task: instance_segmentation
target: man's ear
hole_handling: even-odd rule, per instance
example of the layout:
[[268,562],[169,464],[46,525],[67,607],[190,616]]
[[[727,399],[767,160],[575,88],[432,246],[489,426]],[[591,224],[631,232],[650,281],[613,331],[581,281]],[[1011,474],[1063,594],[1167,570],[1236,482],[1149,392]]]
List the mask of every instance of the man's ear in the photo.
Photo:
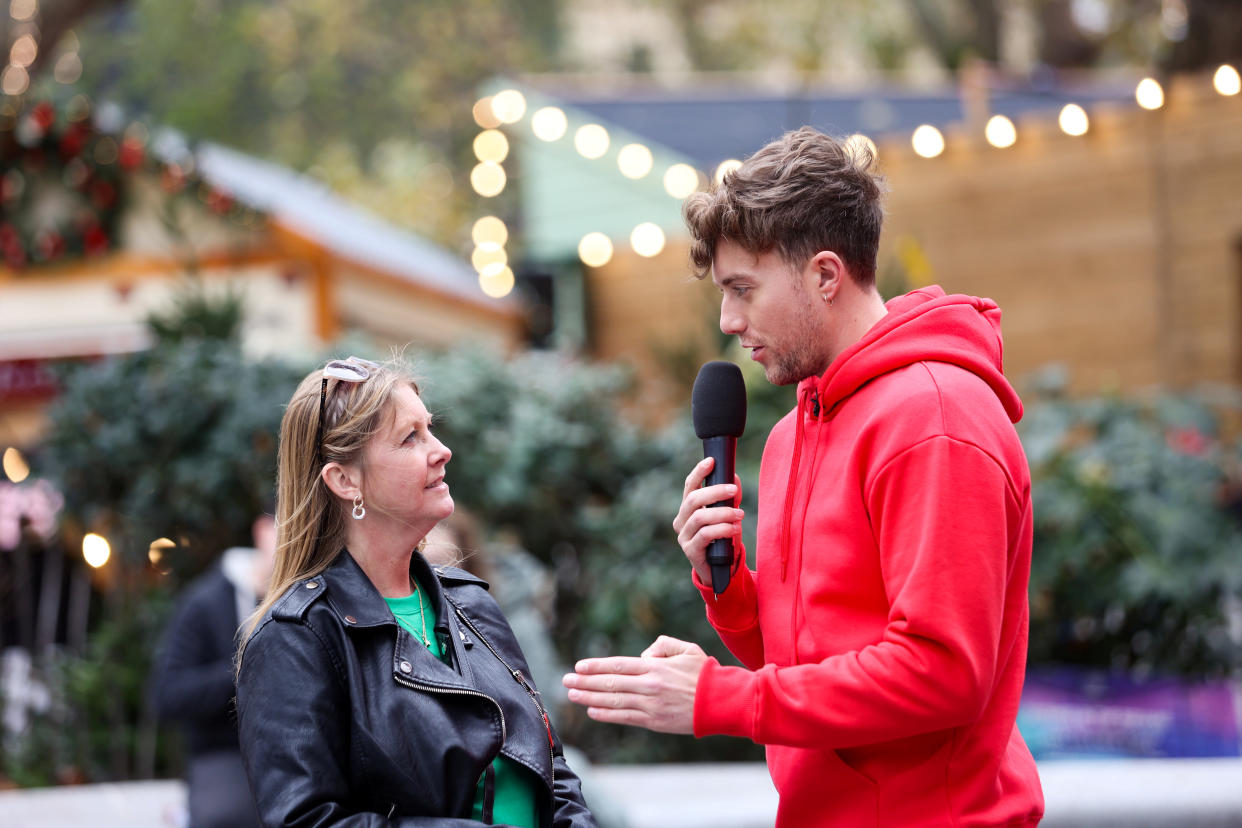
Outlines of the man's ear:
[[835,298],[845,281],[848,274],[845,264],[834,251],[824,250],[815,254],[810,261],[810,266],[814,268],[817,279],[817,289],[823,300],[827,302]]
[[321,476],[327,486],[336,496],[348,501],[353,501],[361,492],[361,479],[357,470],[343,465],[337,462],[330,462],[324,466],[321,472]]

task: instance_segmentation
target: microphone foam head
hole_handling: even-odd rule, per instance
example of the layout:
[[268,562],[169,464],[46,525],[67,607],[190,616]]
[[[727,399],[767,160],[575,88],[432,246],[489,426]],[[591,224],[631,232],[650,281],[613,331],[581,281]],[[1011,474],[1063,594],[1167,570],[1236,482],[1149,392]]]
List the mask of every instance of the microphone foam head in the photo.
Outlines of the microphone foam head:
[[740,437],[744,433],[747,407],[745,384],[739,367],[733,363],[725,361],[711,361],[702,366],[696,378],[692,393],[692,418],[696,435],[701,439],[722,436]]

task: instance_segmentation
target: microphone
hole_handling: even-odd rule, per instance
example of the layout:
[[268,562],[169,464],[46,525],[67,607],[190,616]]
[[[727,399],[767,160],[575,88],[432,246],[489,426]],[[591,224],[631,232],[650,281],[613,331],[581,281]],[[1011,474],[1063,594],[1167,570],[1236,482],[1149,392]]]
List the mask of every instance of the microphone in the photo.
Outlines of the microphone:
[[[715,462],[704,485],[733,484],[735,475],[736,440],[744,433],[747,405],[744,381],[739,366],[727,361],[712,361],[704,364],[697,375],[692,392],[692,418],[696,436],[703,440],[704,456],[711,456]],[[718,596],[727,589],[733,568],[734,552],[732,538],[711,540],[706,553],[706,560],[710,567],[713,592]],[[732,506],[732,501],[721,501],[711,506]]]

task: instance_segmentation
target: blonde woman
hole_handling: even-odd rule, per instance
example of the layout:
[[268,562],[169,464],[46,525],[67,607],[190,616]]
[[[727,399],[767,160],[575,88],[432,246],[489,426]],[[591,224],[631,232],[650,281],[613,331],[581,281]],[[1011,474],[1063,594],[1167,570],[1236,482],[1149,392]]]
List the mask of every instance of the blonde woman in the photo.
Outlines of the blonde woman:
[[462,826],[482,823],[544,828],[597,825],[583,799],[578,778],[569,769],[518,644],[484,582],[458,568],[431,568],[419,551],[427,532],[455,508],[444,473],[452,452],[434,436],[432,419],[405,369],[352,358],[334,361],[303,379],[282,419],[278,464],[277,559],[270,588],[239,655],[237,696],[241,745],[250,785],[265,824],[275,826],[347,825]]

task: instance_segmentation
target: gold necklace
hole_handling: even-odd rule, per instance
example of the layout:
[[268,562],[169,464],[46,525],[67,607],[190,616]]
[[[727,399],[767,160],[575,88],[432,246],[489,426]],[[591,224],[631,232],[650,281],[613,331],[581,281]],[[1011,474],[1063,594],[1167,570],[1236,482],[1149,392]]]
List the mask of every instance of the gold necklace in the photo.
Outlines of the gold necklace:
[[415,594],[418,599],[418,603],[420,612],[420,618],[422,633],[422,640],[425,646],[430,649],[431,645],[426,631],[424,606],[422,593],[417,582],[414,580],[414,586]]

